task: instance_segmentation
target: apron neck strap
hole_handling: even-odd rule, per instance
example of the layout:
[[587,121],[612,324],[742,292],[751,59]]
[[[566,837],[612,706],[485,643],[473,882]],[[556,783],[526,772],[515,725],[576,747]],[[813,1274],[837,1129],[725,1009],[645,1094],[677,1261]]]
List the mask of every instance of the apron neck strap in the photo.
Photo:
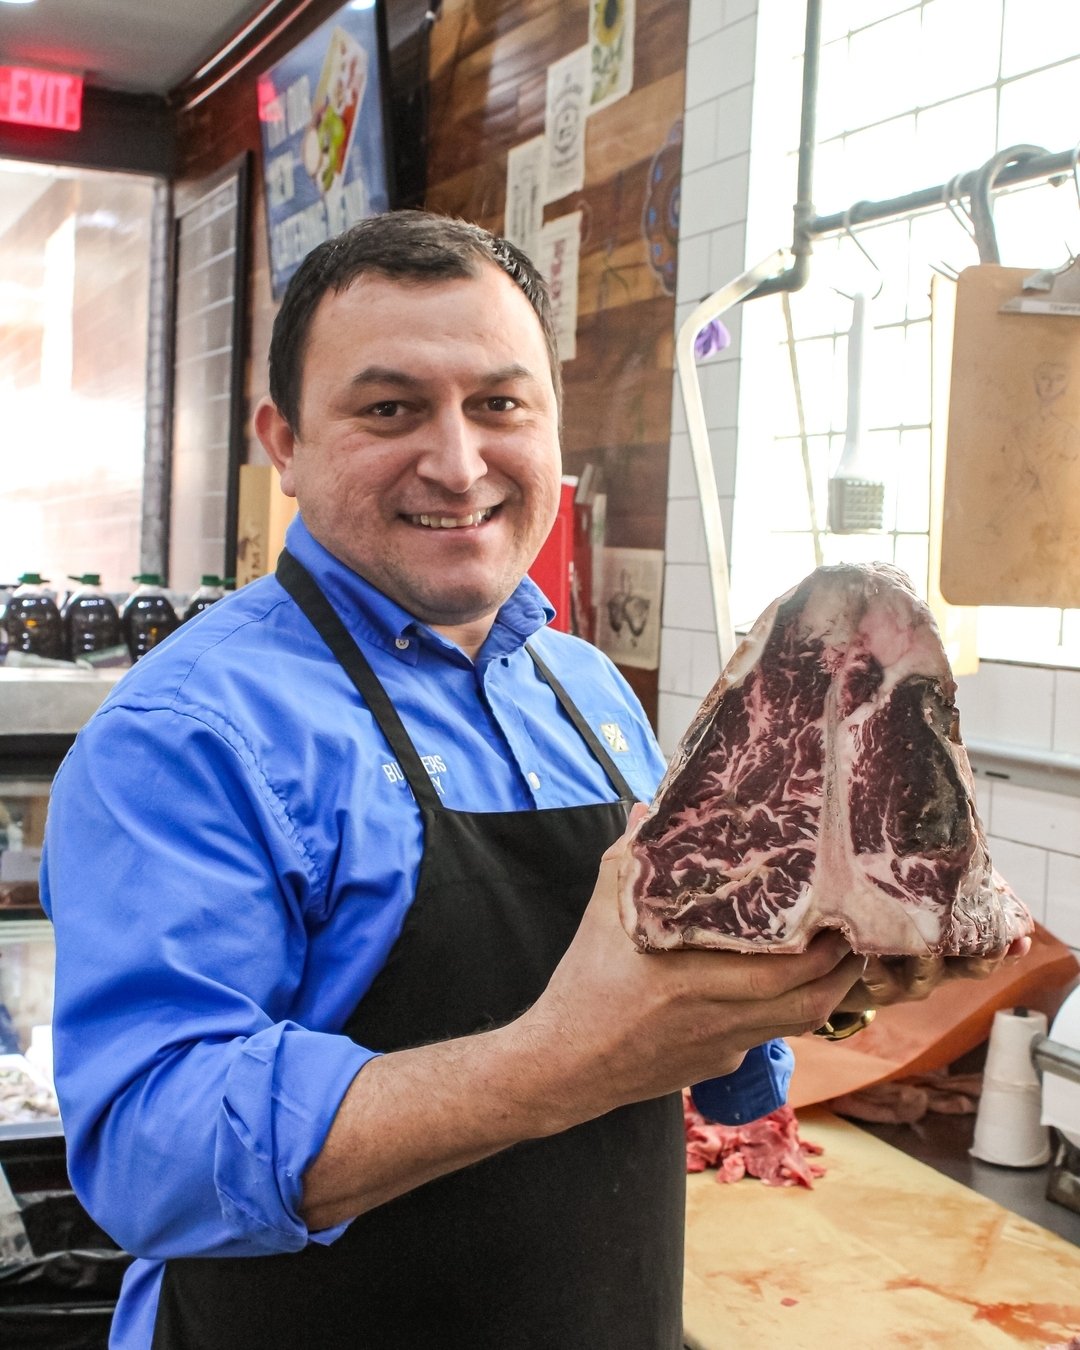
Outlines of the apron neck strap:
[[365,702],[395,754],[399,765],[418,803],[429,810],[441,810],[438,795],[394,706],[335,609],[308,570],[287,550],[282,551],[276,569],[276,578],[297,604],[327,645]]
[[[395,754],[400,767],[420,806],[435,810],[442,809],[439,797],[394,706],[335,609],[308,570],[287,549],[282,551],[276,569],[277,580],[297,604],[338,661],[367,705]],[[624,802],[633,802],[637,797],[607,749],[575,705],[562,685],[531,644],[525,643],[526,651]]]
[[629,804],[637,800],[637,795],[627,782],[607,748],[593,730],[556,677],[529,642],[524,645],[541,675],[551,688],[562,707],[604,770],[623,801]]

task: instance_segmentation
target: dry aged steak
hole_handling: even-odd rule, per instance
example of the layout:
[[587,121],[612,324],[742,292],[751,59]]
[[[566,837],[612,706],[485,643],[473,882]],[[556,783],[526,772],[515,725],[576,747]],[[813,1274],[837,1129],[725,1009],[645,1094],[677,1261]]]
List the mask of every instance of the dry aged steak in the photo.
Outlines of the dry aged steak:
[[970,766],[960,737],[952,674],[933,618],[903,573],[888,564],[823,566],[770,606],[732,657],[677,749],[648,813],[635,829],[620,882],[622,922],[641,948],[712,947],[747,951],[801,952],[819,928],[840,929],[858,953],[880,955],[977,955],[1000,949],[1032,928],[1030,914],[992,869],[976,808]]

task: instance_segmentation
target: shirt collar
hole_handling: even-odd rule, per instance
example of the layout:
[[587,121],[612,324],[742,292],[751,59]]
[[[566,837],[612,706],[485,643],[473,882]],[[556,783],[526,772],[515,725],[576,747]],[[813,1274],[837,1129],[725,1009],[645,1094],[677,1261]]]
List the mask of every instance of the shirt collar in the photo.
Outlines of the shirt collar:
[[[417,659],[417,640],[451,654],[461,651],[436,633],[330,553],[311,533],[298,513],[288,527],[285,543],[290,553],[305,566],[319,584],[351,633],[386,649],[399,658],[414,664]],[[556,612],[541,591],[527,575],[500,608],[491,630],[478,655],[478,665],[520,649],[531,635],[550,622]]]

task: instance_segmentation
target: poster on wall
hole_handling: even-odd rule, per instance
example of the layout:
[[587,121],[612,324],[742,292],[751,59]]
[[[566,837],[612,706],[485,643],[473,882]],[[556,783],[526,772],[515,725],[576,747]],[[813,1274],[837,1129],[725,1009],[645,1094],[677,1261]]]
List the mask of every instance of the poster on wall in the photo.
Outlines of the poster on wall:
[[603,552],[603,565],[597,621],[597,645],[617,664],[650,670],[658,668],[664,554],[662,550],[631,548],[606,548]]
[[591,73],[590,94],[590,112],[598,111],[628,94],[632,90],[633,77],[636,0],[592,0],[589,11],[589,44]]
[[543,220],[546,138],[541,135],[513,147],[508,151],[504,236],[535,261],[538,252],[539,240]]
[[586,45],[549,66],[547,73],[545,121],[545,140],[547,148],[547,162],[545,170],[545,203],[553,202],[583,188],[585,176],[585,135],[590,85],[589,68],[589,49]]
[[360,219],[389,208],[387,164],[376,7],[350,4],[312,33],[289,54],[260,77],[257,87],[273,297],[278,300],[301,261],[312,248]]
[[578,315],[578,285],[581,239],[582,211],[575,211],[547,223],[541,229],[535,262],[548,284],[553,318],[561,363],[576,358],[576,338]]

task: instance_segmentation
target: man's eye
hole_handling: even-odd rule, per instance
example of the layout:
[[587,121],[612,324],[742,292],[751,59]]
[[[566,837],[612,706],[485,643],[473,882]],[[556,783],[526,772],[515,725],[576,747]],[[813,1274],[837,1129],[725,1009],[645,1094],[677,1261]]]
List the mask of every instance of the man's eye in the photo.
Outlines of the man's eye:
[[489,410],[497,413],[511,411],[515,409],[518,405],[517,400],[507,396],[493,396],[486,400],[486,405]]
[[401,403],[395,400],[385,400],[370,406],[365,410],[367,414],[380,418],[391,418],[399,414],[402,408]]

